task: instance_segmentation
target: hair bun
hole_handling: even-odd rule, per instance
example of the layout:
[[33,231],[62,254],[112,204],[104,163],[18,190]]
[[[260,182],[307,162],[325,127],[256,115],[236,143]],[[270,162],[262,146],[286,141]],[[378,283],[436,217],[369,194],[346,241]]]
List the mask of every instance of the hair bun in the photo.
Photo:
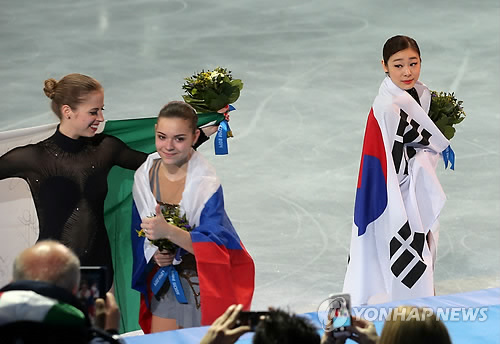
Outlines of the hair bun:
[[45,79],[43,91],[48,98],[53,99],[55,95],[55,91],[58,83],[56,79],[51,78],[46,80]]

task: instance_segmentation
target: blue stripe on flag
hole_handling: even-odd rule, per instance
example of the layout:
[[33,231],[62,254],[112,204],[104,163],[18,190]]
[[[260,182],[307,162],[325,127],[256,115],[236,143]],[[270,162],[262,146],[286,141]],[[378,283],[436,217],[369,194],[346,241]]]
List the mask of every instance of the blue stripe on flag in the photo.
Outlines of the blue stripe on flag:
[[224,209],[224,203],[222,185],[218,189],[206,203],[200,215],[200,223],[204,224],[195,228],[191,235],[193,243],[204,242],[212,242],[218,245],[224,246],[229,249],[242,249],[239,238],[231,222]]
[[364,155],[363,158],[363,165],[361,173],[362,178],[360,188],[357,189],[355,203],[354,218],[354,222],[358,228],[358,236],[363,235],[366,231],[366,227],[380,216],[384,211],[387,206],[388,200],[386,180],[384,175],[380,160],[374,156]]
[[132,282],[132,288],[145,294],[147,293],[146,280],[143,276],[147,266],[147,263],[144,254],[144,244],[145,238],[138,236],[137,230],[140,230],[140,225],[142,221],[136,206],[135,202],[133,202],[132,209],[131,239],[132,243],[132,247],[134,259],[133,259]]

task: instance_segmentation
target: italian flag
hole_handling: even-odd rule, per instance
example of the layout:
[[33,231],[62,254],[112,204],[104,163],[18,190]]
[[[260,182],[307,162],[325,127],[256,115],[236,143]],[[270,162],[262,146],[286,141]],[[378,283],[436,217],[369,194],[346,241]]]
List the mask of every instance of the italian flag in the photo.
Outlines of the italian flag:
[[[133,180],[135,171],[125,169],[114,166],[108,176],[108,192],[105,202],[104,215],[112,252],[114,271],[114,280],[115,296],[119,305],[122,318],[121,330],[125,332],[139,329],[138,321],[140,300],[140,293],[132,289],[132,268],[133,258],[130,232],[132,216],[132,192]],[[151,153],[155,151],[154,127],[157,117],[126,120],[110,120],[106,122],[103,133],[119,138],[131,148],[142,152]]]
[[82,327],[86,326],[86,322],[84,314],[78,309],[71,305],[63,303],[51,298],[40,295],[32,291],[22,290],[13,290],[0,293],[0,326],[6,325],[10,323],[21,321],[28,321],[44,323],[50,325],[77,326]]
[[[138,320],[140,294],[131,288],[132,264],[132,253],[130,233],[131,223],[132,195],[133,176],[135,171],[122,169],[116,166],[108,174],[108,192],[105,204],[105,221],[111,246],[115,277],[114,283],[115,295],[121,311],[121,331],[125,332],[139,329]],[[0,270],[5,271],[0,276],[0,286],[10,283],[12,274],[12,264],[15,258],[22,250],[33,245],[38,240],[38,222],[36,212],[28,185],[24,180],[17,178],[10,178],[0,181],[0,238],[0,251],[2,255],[0,262]],[[134,149],[148,153],[155,152],[154,127],[157,117],[125,120],[109,120],[105,122],[104,133],[118,137],[129,146]],[[0,132],[0,156],[16,147],[32,143],[36,143],[49,137],[56,131],[57,123],[40,126]]]

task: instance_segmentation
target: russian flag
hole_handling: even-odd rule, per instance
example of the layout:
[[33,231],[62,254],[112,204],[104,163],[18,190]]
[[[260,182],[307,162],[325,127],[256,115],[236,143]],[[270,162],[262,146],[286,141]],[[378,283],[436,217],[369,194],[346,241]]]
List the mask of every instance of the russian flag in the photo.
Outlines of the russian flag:
[[245,310],[250,310],[254,287],[254,262],[243,245],[225,211],[222,188],[220,185],[218,190],[206,203],[200,217],[200,224],[191,234],[194,252],[196,259],[199,279],[202,314],[202,325],[209,325],[227,309],[231,304],[243,304]]
[[[208,163],[198,152],[193,152],[188,167],[185,187],[180,205],[181,213],[185,213],[190,225],[195,228],[191,233],[200,286],[202,325],[209,325],[226,310],[229,305],[237,303],[244,305],[244,309],[248,310],[253,296],[255,269],[253,260],[246,250],[227,215],[224,208],[223,190],[213,168]],[[156,201],[150,189],[149,178],[149,171],[153,161],[160,158],[157,153],[153,153],[137,171],[134,178],[133,194],[134,198],[132,229],[131,233],[133,245],[134,257],[132,283],[133,288],[141,292],[143,296],[142,306],[147,306],[150,298],[148,277],[151,267],[148,263],[156,249],[145,237],[138,237],[136,230],[140,228],[141,219],[155,211]],[[144,332],[148,334],[150,325],[148,311],[142,307],[140,321]]]

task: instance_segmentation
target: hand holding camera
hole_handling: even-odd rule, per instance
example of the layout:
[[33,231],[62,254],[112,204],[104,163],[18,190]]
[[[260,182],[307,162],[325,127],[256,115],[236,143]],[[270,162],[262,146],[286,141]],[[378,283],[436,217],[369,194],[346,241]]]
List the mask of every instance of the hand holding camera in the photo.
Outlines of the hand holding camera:
[[243,334],[251,330],[250,326],[245,325],[237,327],[234,326],[236,323],[242,309],[243,305],[231,305],[225,312],[225,313],[215,320],[208,330],[205,336],[201,340],[200,344],[232,344]]
[[118,331],[119,327],[120,316],[120,312],[114,296],[112,293],[108,292],[105,296],[105,298],[100,298],[96,299],[95,304],[95,316],[94,325],[100,328],[111,332]]
[[365,320],[360,318],[352,317],[352,325],[347,328],[341,335],[339,334],[336,335],[332,332],[325,332],[325,333],[321,341],[322,344],[343,344],[348,338],[358,343],[363,344],[376,344],[379,338],[374,325],[372,322]]
[[264,320],[269,316],[269,312],[265,311],[260,311],[256,312],[252,311],[241,311],[238,316],[238,317],[235,322],[235,327],[242,326],[248,326],[250,327],[250,331],[254,332],[256,328],[260,321]]
[[332,343],[339,344],[343,344],[348,338],[360,344],[374,344],[378,341],[378,336],[373,323],[366,320],[354,317],[351,314],[350,295],[348,294],[329,295],[328,320],[327,326],[325,329],[325,333],[322,339],[322,344],[328,344]]

